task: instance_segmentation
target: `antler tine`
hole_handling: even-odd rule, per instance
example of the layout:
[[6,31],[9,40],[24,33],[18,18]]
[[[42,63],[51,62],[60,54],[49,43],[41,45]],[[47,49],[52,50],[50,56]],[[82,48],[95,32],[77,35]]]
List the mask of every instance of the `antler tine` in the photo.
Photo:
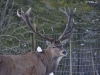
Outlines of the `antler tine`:
[[72,33],[74,26],[74,19],[73,22],[72,26],[70,25],[71,23],[72,18],[74,13],[75,13],[76,9],[76,7],[73,12],[69,9],[71,8],[68,8],[69,12],[69,14],[67,13],[65,7],[64,10],[59,9],[66,15],[67,15],[68,20],[68,24],[67,22],[66,27],[64,31],[61,36],[60,36],[58,40],[61,41],[67,40],[68,36],[69,38]]
[[68,15],[68,14],[65,7],[63,9],[59,8],[61,12],[65,14],[67,17]]
[[76,8],[75,7],[73,13],[77,12],[76,11]]
[[30,7],[26,13],[28,16],[29,16],[31,9]]
[[17,15],[22,18],[29,27],[34,33],[47,40],[51,42],[54,40],[51,38],[47,38],[49,37],[44,36],[38,32],[38,31],[34,29],[29,21],[29,16],[31,9],[30,7],[26,13],[21,9],[21,14],[19,14],[19,10],[17,10]]
[[65,33],[68,35],[64,35],[62,39],[60,40],[66,40],[67,37],[68,39],[73,32],[74,24],[74,18],[73,20],[73,24],[71,28]]
[[45,35],[45,31],[43,29],[43,33],[46,38],[47,36]]
[[55,36],[54,31],[53,27],[51,27],[52,33],[52,38],[54,38],[54,34]]
[[19,10],[17,10],[17,16],[20,17],[22,16],[19,14]]

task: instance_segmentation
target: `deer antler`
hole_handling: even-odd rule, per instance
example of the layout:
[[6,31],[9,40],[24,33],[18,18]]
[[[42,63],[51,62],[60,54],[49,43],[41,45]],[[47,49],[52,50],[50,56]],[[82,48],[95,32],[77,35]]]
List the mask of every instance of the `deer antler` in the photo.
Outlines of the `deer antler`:
[[53,38],[49,38],[45,36],[44,36],[38,32],[38,31],[33,28],[29,20],[29,13],[30,15],[31,8],[29,8],[26,13],[21,9],[21,14],[19,14],[19,10],[17,10],[17,16],[21,17],[26,23],[33,32],[43,38],[51,42],[53,41]]
[[60,11],[65,14],[68,19],[68,24],[67,22],[66,27],[64,31],[61,36],[60,36],[58,40],[62,42],[62,41],[66,42],[72,33],[74,26],[74,19],[73,22],[72,26],[70,25],[72,20],[73,14],[75,13],[76,9],[76,7],[73,12],[69,10],[71,9],[69,8],[68,7],[69,11],[69,15],[66,11],[66,8],[62,9],[60,7]]

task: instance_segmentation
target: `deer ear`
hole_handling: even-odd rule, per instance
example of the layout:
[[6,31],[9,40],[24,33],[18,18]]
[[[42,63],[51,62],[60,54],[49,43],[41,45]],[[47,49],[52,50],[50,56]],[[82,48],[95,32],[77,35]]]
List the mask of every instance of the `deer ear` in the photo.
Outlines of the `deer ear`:
[[51,46],[51,42],[50,41],[46,41],[46,44],[49,46]]

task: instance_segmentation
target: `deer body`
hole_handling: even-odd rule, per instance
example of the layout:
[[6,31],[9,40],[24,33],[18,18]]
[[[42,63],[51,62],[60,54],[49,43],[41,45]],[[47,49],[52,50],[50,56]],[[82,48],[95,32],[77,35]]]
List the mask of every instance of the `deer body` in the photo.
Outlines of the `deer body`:
[[[34,53],[30,53],[32,52],[26,54],[20,55],[12,55],[8,56],[10,55],[6,56],[1,56],[2,58],[2,60],[0,64],[1,67],[0,68],[1,72],[0,70],[0,75],[45,75],[46,70],[45,66],[42,64],[42,62],[38,56],[37,55],[39,54]],[[43,69],[45,70],[42,70]]]
[[50,50],[49,46],[44,52],[29,52],[24,54],[18,55],[1,55],[0,58],[0,75],[48,75],[56,69],[58,65],[59,61],[58,61],[60,57],[63,57],[61,56],[59,57],[52,54],[52,51],[54,50]]

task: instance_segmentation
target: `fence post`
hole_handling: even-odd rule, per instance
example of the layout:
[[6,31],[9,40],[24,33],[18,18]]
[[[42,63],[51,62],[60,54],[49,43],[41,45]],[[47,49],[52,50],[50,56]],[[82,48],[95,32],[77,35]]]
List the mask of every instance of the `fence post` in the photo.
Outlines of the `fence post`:
[[70,38],[70,75],[72,75],[72,40]]
[[[31,52],[35,51],[36,49],[36,34],[35,33],[31,33]],[[36,24],[34,22],[34,28],[36,31]]]
[[94,58],[92,48],[92,44],[90,49],[91,51],[91,55],[92,63],[93,71],[93,75],[95,75],[96,70],[95,69],[95,64],[94,66],[95,62],[94,64]]
[[[35,52],[36,48],[36,35],[35,32],[33,37],[34,47],[33,49]],[[34,29],[36,30],[37,25],[36,24],[34,21]]]
[[34,33],[30,33],[31,43],[31,52],[33,52],[34,48],[34,41],[33,43],[34,38],[32,37],[34,37]]

